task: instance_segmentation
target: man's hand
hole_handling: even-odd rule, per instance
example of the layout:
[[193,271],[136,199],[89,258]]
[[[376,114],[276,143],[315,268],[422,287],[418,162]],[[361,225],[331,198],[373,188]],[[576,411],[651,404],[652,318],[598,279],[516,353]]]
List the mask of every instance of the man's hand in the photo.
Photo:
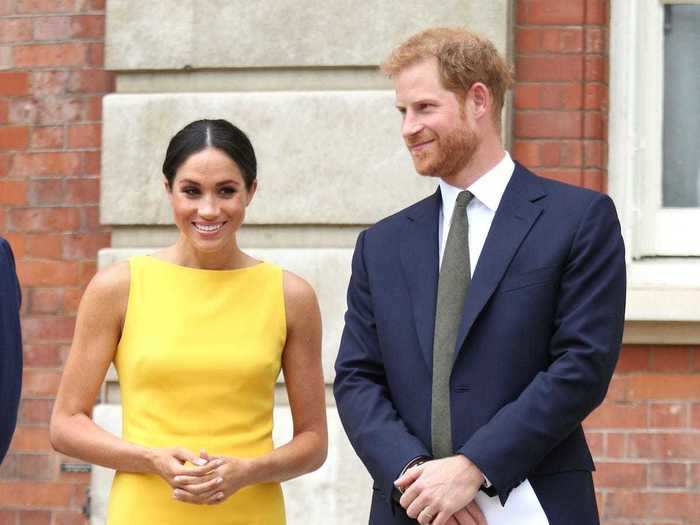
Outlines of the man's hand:
[[[419,466],[410,469],[394,482],[403,493],[400,503],[410,517],[418,520],[421,525],[443,525],[454,523],[453,518],[458,524],[486,523],[477,505],[469,506],[484,481],[484,476],[474,464],[461,454],[452,457],[429,461]],[[470,513],[475,508],[476,518]]]

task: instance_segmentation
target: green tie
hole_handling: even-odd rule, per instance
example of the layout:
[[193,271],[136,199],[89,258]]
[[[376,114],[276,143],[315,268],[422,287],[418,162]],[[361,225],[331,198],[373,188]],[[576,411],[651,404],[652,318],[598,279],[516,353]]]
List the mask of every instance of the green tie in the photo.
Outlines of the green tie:
[[466,295],[471,281],[468,236],[468,220],[465,208],[474,196],[468,191],[462,191],[458,195],[453,213],[439,275],[433,350],[433,362],[431,424],[432,450],[434,459],[453,455],[451,431],[450,400],[450,378],[457,337]]

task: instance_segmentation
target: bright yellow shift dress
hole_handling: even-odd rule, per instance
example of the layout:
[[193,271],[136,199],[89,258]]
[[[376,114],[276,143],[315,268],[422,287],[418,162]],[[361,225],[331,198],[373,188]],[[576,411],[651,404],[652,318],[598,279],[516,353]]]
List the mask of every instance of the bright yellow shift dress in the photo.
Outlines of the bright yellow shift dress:
[[[272,421],[275,383],[281,367],[281,357],[286,338],[286,326],[281,268],[266,262],[247,268],[217,271],[188,268],[147,256],[130,258],[131,278],[129,300],[122,336],[116,352],[115,363],[119,376],[123,413],[123,439],[150,447],[185,447],[196,453],[203,448],[210,454],[251,458],[272,451]],[[286,522],[282,492],[278,482],[245,487],[218,505],[196,505],[172,500],[172,489],[160,476],[117,472],[111,490],[107,525],[258,525],[282,525]]]

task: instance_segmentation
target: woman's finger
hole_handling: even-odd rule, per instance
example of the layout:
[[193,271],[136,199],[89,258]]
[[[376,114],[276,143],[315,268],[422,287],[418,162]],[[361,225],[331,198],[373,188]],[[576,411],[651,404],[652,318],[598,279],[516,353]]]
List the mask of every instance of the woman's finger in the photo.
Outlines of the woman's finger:
[[189,485],[198,484],[204,483],[212,480],[218,477],[217,473],[212,471],[208,474],[204,476],[178,475],[173,478],[173,480],[177,486],[184,488]]
[[192,452],[182,447],[178,447],[172,450],[173,457],[174,457],[182,463],[188,462],[194,465],[201,466],[206,465],[207,461],[204,459],[196,455]]
[[209,504],[219,502],[223,497],[223,492],[218,487],[213,490],[200,494],[194,494],[185,489],[178,488],[173,491],[173,498],[179,501],[194,504]]
[[217,476],[210,480],[203,483],[195,484],[191,484],[184,486],[179,486],[178,488],[185,491],[190,494],[197,496],[209,493],[219,489],[223,482],[222,478]]
[[213,472],[217,468],[223,464],[223,460],[214,460],[202,466],[195,466],[179,465],[173,468],[173,477],[185,476],[194,477],[200,477],[205,476]]

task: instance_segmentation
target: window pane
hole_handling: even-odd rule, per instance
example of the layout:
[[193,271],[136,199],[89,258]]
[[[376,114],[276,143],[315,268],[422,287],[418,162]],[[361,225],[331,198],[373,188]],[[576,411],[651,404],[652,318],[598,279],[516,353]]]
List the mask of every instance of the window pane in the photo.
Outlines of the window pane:
[[664,74],[663,168],[663,207],[700,207],[700,5],[665,5]]

